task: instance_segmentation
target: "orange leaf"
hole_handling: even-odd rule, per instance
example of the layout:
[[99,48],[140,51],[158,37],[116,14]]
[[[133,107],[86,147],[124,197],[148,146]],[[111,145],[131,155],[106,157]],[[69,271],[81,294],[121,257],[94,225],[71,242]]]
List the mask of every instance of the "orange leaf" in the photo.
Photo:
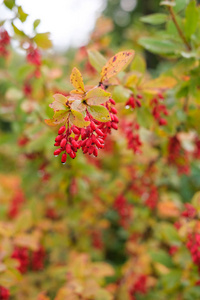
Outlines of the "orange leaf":
[[114,76],[127,66],[130,63],[134,56],[134,52],[133,50],[129,50],[127,51],[123,51],[118,53],[110,59],[102,69],[101,74],[101,82],[105,81],[103,80],[107,80],[110,78]]
[[73,91],[73,93],[80,93],[80,91],[85,92],[83,80],[82,76],[80,72],[77,68],[74,67],[71,74],[70,79],[71,84],[76,88],[76,91]]

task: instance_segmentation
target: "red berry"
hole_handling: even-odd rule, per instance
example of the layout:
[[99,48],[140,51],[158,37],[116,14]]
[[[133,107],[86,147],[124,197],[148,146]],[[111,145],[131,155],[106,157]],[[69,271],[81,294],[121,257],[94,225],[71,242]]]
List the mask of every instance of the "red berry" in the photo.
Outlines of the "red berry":
[[62,141],[60,143],[60,147],[64,148],[66,146],[67,140],[65,137],[63,140],[62,138]]
[[104,136],[104,134],[99,128],[95,128],[97,129],[95,130],[98,135],[100,136]]
[[117,103],[112,99],[110,98],[109,100],[111,104],[115,105]]
[[69,155],[71,151],[72,151],[71,146],[72,145],[68,144],[66,146],[66,151]]
[[97,148],[94,148],[93,153],[93,154],[96,158],[98,154],[98,152]]
[[66,127],[65,126],[61,126],[58,131],[58,133],[59,135],[64,133],[66,129]]
[[58,135],[55,139],[55,142],[60,142],[63,138],[63,136],[62,135]]
[[72,152],[69,154],[72,159],[74,159],[76,157],[76,153],[74,151],[70,151]]
[[74,126],[72,129],[72,131],[76,134],[80,134],[80,130],[76,127]]
[[61,149],[56,149],[54,152],[54,156],[56,157],[61,153]]
[[93,131],[97,130],[96,129],[96,127],[93,121],[91,121],[90,125]]
[[116,108],[112,107],[111,110],[111,111],[113,114],[117,114],[117,112]]
[[62,164],[65,164],[66,163],[67,155],[68,154],[64,153],[63,152],[61,160]]

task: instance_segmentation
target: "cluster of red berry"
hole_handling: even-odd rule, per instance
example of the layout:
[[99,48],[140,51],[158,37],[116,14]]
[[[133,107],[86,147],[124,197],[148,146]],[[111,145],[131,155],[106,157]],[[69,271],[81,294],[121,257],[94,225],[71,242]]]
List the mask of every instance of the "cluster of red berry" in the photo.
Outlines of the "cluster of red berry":
[[200,234],[198,233],[194,233],[196,234],[189,234],[188,236],[187,247],[189,250],[191,254],[194,264],[198,266],[199,271],[200,273]]
[[6,57],[8,54],[7,46],[10,44],[10,37],[7,31],[2,27],[0,29],[0,56]]
[[165,105],[159,102],[164,100],[164,96],[160,93],[158,93],[157,97],[155,97],[151,100],[150,104],[152,108],[152,114],[153,116],[160,126],[168,125],[167,124],[167,120],[163,118],[163,115],[168,116],[168,114],[169,114]]
[[27,248],[23,247],[17,247],[15,248],[11,257],[15,259],[19,262],[18,270],[23,274],[27,272],[29,267],[33,270],[36,271],[42,270],[44,266],[44,260],[46,255],[45,250],[41,245],[40,248],[29,255],[29,251]]
[[139,101],[143,98],[142,95],[138,94],[137,96],[136,94],[136,98],[134,95],[131,95],[125,105],[126,105],[127,109],[129,107],[133,107],[131,108],[133,109],[137,107],[141,107],[141,101]]
[[120,217],[120,223],[125,229],[127,226],[128,222],[129,222],[132,215],[132,210],[133,206],[127,202],[126,198],[121,194],[115,200],[113,206],[114,208],[118,213]]
[[84,154],[88,153],[89,155],[93,154],[96,158],[98,154],[98,149],[104,148],[105,138],[106,140],[107,135],[111,133],[112,128],[116,130],[119,128],[117,124],[119,121],[117,115],[116,117],[117,111],[115,108],[110,106],[109,104],[115,105],[115,101],[113,99],[110,99],[108,104],[108,100],[105,106],[109,110],[111,121],[107,122],[101,122],[94,119],[88,111],[85,119],[86,121],[90,121],[90,124],[84,129],[73,125],[73,126],[66,128],[66,126],[61,126],[58,131],[58,135],[55,139],[55,146],[60,147],[54,151],[54,156],[58,156],[59,154],[63,152],[61,160],[62,163],[65,164],[67,157],[67,153],[73,160],[76,156],[76,151],[81,148]]
[[13,197],[9,208],[8,213],[9,218],[13,219],[14,218],[18,215],[22,206],[25,201],[25,197],[23,191],[21,189],[17,189],[15,192],[14,196]]
[[188,152],[185,150],[183,148],[177,136],[178,135],[174,135],[176,136],[170,137],[168,147],[168,160],[169,164],[176,166],[179,174],[184,174],[188,175],[190,171],[189,160]]
[[148,194],[146,195],[148,195],[145,201],[145,205],[151,209],[153,209],[151,210],[155,209],[159,199],[159,196],[158,191],[156,186],[152,185],[149,188]]
[[140,139],[140,137],[138,131],[140,127],[138,123],[134,121],[132,122],[125,122],[123,123],[123,127],[128,143],[128,149],[132,149],[134,153],[138,153],[139,154],[141,153],[141,149],[142,143]]
[[132,300],[136,300],[135,294],[136,296],[137,292],[139,294],[143,294],[143,295],[147,293],[147,276],[145,275],[140,275],[135,282],[129,291],[129,296],[130,298],[128,299]]
[[[41,75],[40,71],[40,67],[42,63],[41,56],[39,49],[35,47],[32,45],[31,44],[27,50],[27,53],[26,58],[28,63],[32,65],[36,66],[36,68],[33,75],[35,76],[33,77],[39,78]],[[26,92],[30,89],[30,85],[29,88],[26,82],[26,84]]]
[[8,289],[2,286],[0,286],[0,300],[8,300],[10,296],[10,293]]

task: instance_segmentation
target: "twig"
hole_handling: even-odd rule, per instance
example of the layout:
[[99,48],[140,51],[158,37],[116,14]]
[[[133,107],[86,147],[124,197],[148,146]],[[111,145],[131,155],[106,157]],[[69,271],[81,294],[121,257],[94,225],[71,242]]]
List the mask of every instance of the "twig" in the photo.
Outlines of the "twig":
[[190,45],[186,39],[186,38],[183,33],[178,23],[174,12],[172,7],[171,6],[167,7],[169,8],[169,11],[173,21],[180,36],[188,50],[192,50],[191,46]]

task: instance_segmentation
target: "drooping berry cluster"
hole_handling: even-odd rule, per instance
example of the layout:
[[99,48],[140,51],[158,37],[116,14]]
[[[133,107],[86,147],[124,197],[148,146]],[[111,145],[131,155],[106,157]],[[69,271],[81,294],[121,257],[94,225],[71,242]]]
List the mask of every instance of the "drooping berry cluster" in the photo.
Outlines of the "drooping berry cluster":
[[28,63],[32,64],[36,66],[40,66],[41,64],[41,56],[39,50],[32,45],[31,44],[27,50],[27,59]]
[[193,154],[194,158],[196,159],[200,159],[200,141],[199,137],[196,137],[194,142],[195,148]]
[[15,247],[11,257],[17,260],[19,264],[18,267],[19,272],[23,274],[27,272],[29,268],[33,270],[33,271],[37,271],[43,269],[44,265],[44,261],[46,254],[45,250],[41,245],[40,248],[37,250],[32,252],[30,256],[29,250],[25,247]]
[[147,293],[147,276],[145,275],[140,275],[135,282],[129,291],[130,300],[136,300],[137,298],[135,297],[137,293],[138,294],[143,294],[143,295]]
[[139,101],[143,98],[142,95],[139,94],[135,96],[132,94],[129,98],[125,105],[126,105],[127,108],[130,107],[133,109],[137,107],[141,107],[141,101]]
[[113,206],[114,208],[118,213],[120,217],[120,222],[121,226],[126,227],[131,217],[132,213],[132,205],[128,203],[126,199],[123,195],[119,195],[115,200]]
[[191,203],[186,203],[185,205],[185,209],[182,213],[182,216],[187,218],[191,218],[191,219],[195,217],[197,214],[197,212],[193,205],[189,204]]
[[195,265],[199,266],[198,267],[199,273],[200,271],[200,234],[198,233],[194,233],[196,234],[189,234],[188,236],[188,240],[186,245],[190,252],[192,257],[192,259]]
[[8,212],[8,216],[12,219],[16,217],[19,213],[22,206],[25,201],[25,197],[23,191],[21,189],[17,189],[19,190],[16,190],[11,202]]
[[112,128],[116,130],[119,128],[117,124],[119,121],[117,115],[117,110],[109,104],[115,105],[114,99],[110,99],[105,105],[109,112],[110,113],[111,121],[107,122],[101,122],[94,119],[88,111],[86,111],[87,114],[85,118],[86,121],[90,121],[90,124],[85,128],[80,128],[73,125],[70,127],[66,128],[66,126],[61,126],[58,131],[58,135],[55,139],[55,146],[60,147],[54,151],[54,156],[58,156],[61,152],[62,154],[61,161],[64,165],[67,159],[67,153],[73,160],[76,156],[77,150],[81,148],[84,154],[88,153],[90,155],[94,155],[96,158],[98,154],[98,149],[103,149],[104,147],[105,140],[108,134],[110,134]]
[[156,186],[152,185],[151,187],[150,185],[149,191],[147,195],[148,195],[145,201],[145,205],[149,207],[149,208],[153,210],[157,205],[159,197],[158,191]]
[[2,27],[0,29],[0,56],[6,57],[8,54],[7,46],[10,44],[10,37],[7,31]]
[[44,262],[46,255],[46,253],[44,247],[40,246],[40,247],[36,252],[35,250],[32,254],[31,261],[31,269],[35,271],[42,270],[44,267]]
[[164,100],[164,96],[160,93],[158,93],[157,97],[155,97],[151,100],[150,104],[152,108],[152,114],[153,116],[160,126],[164,126],[167,125],[167,120],[163,118],[163,115],[166,116],[169,114],[167,109],[165,105],[159,102]]
[[126,136],[128,143],[128,149],[132,149],[134,153],[138,153],[139,154],[141,153],[141,149],[142,143],[140,139],[140,137],[138,131],[140,127],[138,123],[134,121],[135,122],[132,122],[124,123],[123,126]]
[[22,274],[27,272],[28,267],[29,263],[29,256],[28,249],[24,247],[22,248],[16,247],[14,250],[14,251],[11,257],[17,260],[19,263],[18,269]]
[[28,63],[35,66],[36,68],[34,72],[33,73],[32,77],[40,78],[41,74],[40,69],[42,63],[41,56],[39,49],[35,47],[32,45],[31,44],[27,50],[27,53],[26,58]]
[[183,148],[181,145],[181,144],[177,135],[175,135],[169,139],[168,150],[168,160],[169,164],[174,165],[176,166],[179,174],[184,174],[188,175],[190,171],[189,163],[189,159],[188,154]]
[[10,296],[10,293],[8,289],[2,286],[0,286],[0,300],[8,300]]

